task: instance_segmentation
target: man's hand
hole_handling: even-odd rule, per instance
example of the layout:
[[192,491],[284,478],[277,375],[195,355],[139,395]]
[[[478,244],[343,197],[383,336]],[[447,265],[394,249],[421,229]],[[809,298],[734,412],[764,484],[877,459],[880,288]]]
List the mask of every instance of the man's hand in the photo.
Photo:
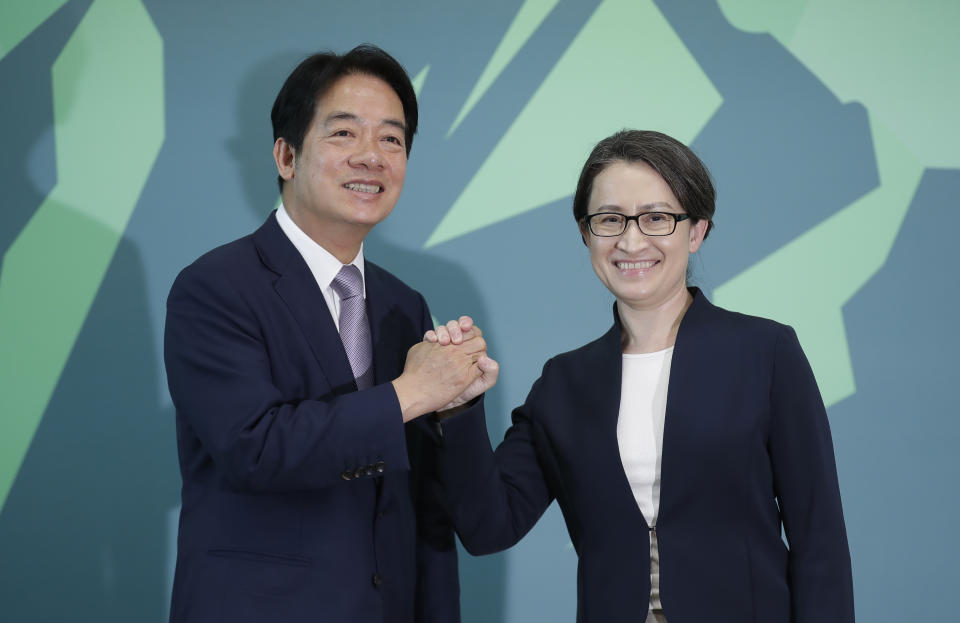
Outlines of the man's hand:
[[[458,343],[422,342],[413,346],[408,352],[403,373],[393,383],[401,407],[404,423],[422,415],[440,409],[468,391],[486,372],[477,363],[485,355],[486,345],[477,328],[474,334],[472,327],[466,331],[470,338],[464,341],[464,331],[458,335]],[[484,367],[489,370],[489,364],[485,362]]]
[[475,337],[480,337],[482,333],[479,328],[474,326],[473,320],[468,316],[461,316],[457,321],[452,320],[438,327],[434,330],[427,331],[424,336],[424,341],[438,343],[442,345],[459,344]]
[[[499,368],[498,362],[487,356],[485,351],[477,360],[477,366],[481,374],[458,396],[438,410],[438,416],[442,418],[453,414],[461,407],[494,386],[498,378]],[[458,345],[480,337],[482,333],[479,327],[475,326],[470,316],[461,316],[458,321],[450,321],[434,330],[427,331],[424,337],[424,342],[437,343],[443,345]]]

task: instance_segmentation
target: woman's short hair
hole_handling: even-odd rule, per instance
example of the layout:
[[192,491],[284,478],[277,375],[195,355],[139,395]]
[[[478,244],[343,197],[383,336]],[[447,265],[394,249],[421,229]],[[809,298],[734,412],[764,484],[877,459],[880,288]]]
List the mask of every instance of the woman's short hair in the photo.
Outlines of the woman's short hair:
[[614,162],[644,162],[651,166],[666,182],[684,210],[694,223],[705,219],[708,223],[704,239],[712,228],[716,194],[709,172],[704,164],[690,148],[670,136],[656,131],[624,129],[600,141],[593,149],[582,169],[573,200],[573,213],[578,225],[586,215],[595,177]]

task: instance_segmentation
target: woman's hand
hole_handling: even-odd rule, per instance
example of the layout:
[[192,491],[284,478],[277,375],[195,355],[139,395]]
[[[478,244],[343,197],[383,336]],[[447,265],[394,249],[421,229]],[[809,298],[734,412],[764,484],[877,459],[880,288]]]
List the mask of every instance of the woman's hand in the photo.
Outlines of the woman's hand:
[[[437,412],[438,417],[442,419],[461,411],[462,407],[495,385],[499,375],[499,363],[487,356],[485,348],[480,354],[475,364],[480,372],[480,376],[460,395]],[[469,316],[462,316],[457,320],[452,320],[447,323],[425,333],[424,342],[438,343],[443,346],[450,345],[457,345],[482,336],[482,332]]]

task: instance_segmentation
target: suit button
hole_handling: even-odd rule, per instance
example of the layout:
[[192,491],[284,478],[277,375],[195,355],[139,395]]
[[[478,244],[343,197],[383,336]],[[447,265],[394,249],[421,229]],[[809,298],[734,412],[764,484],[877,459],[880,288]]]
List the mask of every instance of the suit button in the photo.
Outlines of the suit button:
[[341,475],[342,479],[346,481],[350,481],[353,477],[353,472],[349,471],[351,470],[345,470]]
[[354,478],[360,478],[364,476],[365,474],[365,469],[362,467],[358,467],[355,471],[353,475]]
[[372,582],[374,587],[379,588],[382,584],[382,578],[378,573],[374,573],[372,577]]
[[367,465],[365,468],[365,475],[368,476],[372,476],[375,472],[374,465]]
[[381,461],[379,461],[373,466],[377,474],[383,474],[385,471],[385,462]]

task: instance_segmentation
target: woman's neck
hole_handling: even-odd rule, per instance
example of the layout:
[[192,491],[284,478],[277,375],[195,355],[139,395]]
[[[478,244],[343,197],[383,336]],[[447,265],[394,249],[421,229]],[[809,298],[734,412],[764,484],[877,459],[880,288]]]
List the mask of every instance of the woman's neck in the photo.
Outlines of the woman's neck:
[[622,352],[626,354],[648,353],[666,349],[674,346],[681,321],[686,311],[692,303],[694,297],[684,288],[675,295],[657,307],[649,308],[638,308],[618,299],[617,305],[622,327]]

